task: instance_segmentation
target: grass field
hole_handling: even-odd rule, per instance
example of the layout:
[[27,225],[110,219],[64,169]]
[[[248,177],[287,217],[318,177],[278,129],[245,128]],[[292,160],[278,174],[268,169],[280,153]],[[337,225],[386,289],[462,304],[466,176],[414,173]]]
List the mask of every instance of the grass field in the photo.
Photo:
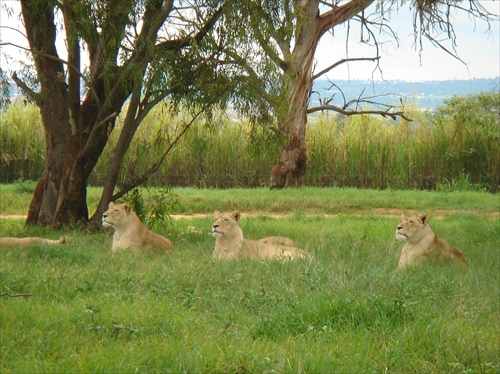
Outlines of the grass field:
[[[273,192],[266,189],[217,190],[173,189],[178,201],[172,214],[208,214],[153,223],[155,230],[173,239],[177,247],[173,254],[163,256],[122,253],[111,255],[111,232],[55,231],[37,227],[25,228],[21,219],[0,218],[1,236],[43,236],[53,238],[66,235],[69,242],[63,246],[22,249],[0,249],[0,291],[12,294],[32,294],[25,297],[0,296],[0,369],[1,373],[140,372],[319,373],[405,372],[426,373],[498,373],[500,369],[500,246],[498,195],[470,192],[387,191],[307,188]],[[284,235],[293,238],[300,247],[314,255],[314,260],[285,263],[252,261],[216,262],[210,259],[215,240],[207,234],[186,234],[188,225],[209,232],[211,224],[211,212],[216,209],[223,210],[239,209],[247,213],[240,222],[246,237],[254,239],[269,235]],[[401,273],[395,271],[402,244],[393,239],[400,212],[422,211],[429,214],[434,231],[468,255],[471,265],[466,269],[426,266]],[[18,185],[1,185],[0,214],[26,214],[30,193]],[[89,206],[96,204],[99,189],[89,189]]]

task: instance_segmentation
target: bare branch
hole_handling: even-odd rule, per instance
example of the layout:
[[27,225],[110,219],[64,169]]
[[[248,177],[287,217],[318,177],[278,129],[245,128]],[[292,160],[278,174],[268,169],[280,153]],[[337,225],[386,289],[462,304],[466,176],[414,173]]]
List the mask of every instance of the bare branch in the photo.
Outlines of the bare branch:
[[380,115],[384,117],[389,117],[395,120],[400,117],[407,121],[413,121],[405,116],[404,112],[392,112],[388,110],[346,110],[341,108],[334,105],[328,104],[327,105],[323,105],[315,107],[310,108],[306,111],[309,114],[320,111],[326,111],[324,110],[333,111],[348,116],[369,114],[372,115]]
[[7,42],[9,43],[0,43],[0,46],[6,46],[6,45],[15,47],[16,48],[30,52],[32,54],[36,54],[47,59],[65,64],[75,72],[81,77],[85,79],[84,75],[82,75],[78,68],[71,64],[67,61],[55,56],[38,51],[28,48],[13,43]]
[[[24,37],[27,38],[27,36],[18,29],[13,27],[7,26],[0,26],[0,29],[6,29],[11,30],[20,34]],[[2,45],[1,43],[0,45]]]
[[[458,56],[456,39],[457,39],[451,18],[451,10],[454,9],[468,14],[475,24],[477,19],[486,22],[489,31],[491,28],[490,21],[498,21],[499,16],[488,11],[482,6],[480,1],[473,0],[466,2],[469,4],[469,8],[462,7],[458,1],[452,0],[434,0],[430,1],[416,0],[414,3],[415,10],[413,22],[415,44],[419,46],[419,53],[421,54],[423,50],[423,38],[427,39],[435,46],[441,49],[446,53],[467,66],[467,64]],[[446,33],[446,39],[451,42],[451,49],[444,46],[444,44],[433,35],[433,31],[438,35],[442,33]]]
[[94,129],[98,129],[100,127],[104,125],[111,120],[115,118],[118,114],[117,112],[113,112],[113,113],[109,115],[97,124],[95,125]]
[[378,56],[377,57],[373,57],[369,58],[368,57],[364,58],[350,58],[342,59],[331,65],[313,76],[312,79],[314,80],[323,75],[327,73],[331,70],[345,63],[357,61],[377,61],[382,57]]
[[40,105],[41,99],[41,95],[33,90],[23,81],[19,78],[18,77],[16,72],[14,71],[11,76],[14,81],[22,90],[29,100],[33,101],[36,105]]

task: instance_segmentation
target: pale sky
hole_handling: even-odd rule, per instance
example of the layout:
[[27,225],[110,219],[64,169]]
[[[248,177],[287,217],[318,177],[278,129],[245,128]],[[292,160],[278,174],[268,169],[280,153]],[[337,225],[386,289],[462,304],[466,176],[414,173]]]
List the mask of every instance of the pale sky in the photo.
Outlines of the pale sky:
[[[467,66],[429,43],[424,43],[424,48],[420,55],[414,44],[412,18],[406,6],[397,13],[392,14],[390,24],[400,38],[399,46],[389,43],[384,44],[381,54],[380,67],[382,72],[375,70],[375,62],[354,62],[337,67],[326,76],[331,79],[394,80],[417,81],[484,78],[496,78],[500,76],[500,21],[491,22],[491,29],[488,33],[486,22],[474,23],[465,14],[453,20],[457,39],[457,53]],[[336,27],[334,39],[328,34],[323,37],[315,55],[317,63],[316,71],[319,71],[342,58],[375,57],[374,48],[368,48],[360,43],[359,24],[353,23],[351,27],[348,55],[346,51],[346,26]],[[0,25],[17,28],[21,24],[18,20],[20,6],[17,0],[0,0]],[[18,33],[9,29],[0,28],[0,38],[2,42],[10,42],[27,47],[27,41]],[[4,69],[9,68],[10,62],[5,59],[5,54],[21,60],[25,54],[7,46],[1,47],[0,66]],[[485,0],[480,2],[494,13],[500,16],[500,0]],[[14,7],[14,17],[8,18],[4,6]],[[65,58],[63,53],[59,51],[61,58]]]
[[[424,43],[424,48],[419,57],[419,47],[415,48],[415,42],[412,17],[407,5],[398,12],[391,15],[390,24],[400,39],[399,46],[389,43],[385,44],[381,52],[380,67],[382,71],[374,71],[376,64],[371,62],[352,62],[336,68],[327,75],[331,79],[393,80],[416,81],[441,80],[451,80],[455,79],[466,80],[476,78],[495,78],[500,77],[500,21],[490,22],[490,32],[485,22],[474,23],[464,14],[454,18],[452,22],[457,36],[457,53],[467,66],[428,42]],[[316,71],[320,71],[342,58],[375,57],[375,49],[368,48],[360,43],[360,27],[358,23],[352,23],[350,33],[349,54],[346,53],[346,28],[342,25],[335,29],[335,38],[325,35],[322,39],[315,56],[318,63]],[[480,2],[491,12],[500,16],[500,0],[486,0]]]

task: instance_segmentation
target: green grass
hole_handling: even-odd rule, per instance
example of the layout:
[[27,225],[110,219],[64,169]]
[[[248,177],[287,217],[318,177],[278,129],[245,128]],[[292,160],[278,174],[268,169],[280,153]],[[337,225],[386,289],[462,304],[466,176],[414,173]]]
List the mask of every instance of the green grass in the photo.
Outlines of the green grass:
[[[209,212],[234,208],[261,214],[242,218],[241,225],[248,239],[277,234],[291,236],[302,249],[314,254],[315,261],[298,261],[285,264],[259,261],[220,263],[210,259],[215,240],[207,235],[184,234],[188,225],[207,231],[211,228],[211,216],[176,220],[171,224],[158,224],[176,243],[175,253],[163,256],[122,253],[111,255],[111,232],[55,231],[36,227],[24,228],[21,220],[0,219],[1,235],[41,235],[54,238],[67,234],[69,242],[64,246],[0,250],[0,291],[13,294],[30,293],[30,297],[0,297],[0,372],[11,372],[151,372],[228,372],[232,373],[291,372],[317,373],[332,372],[408,372],[495,373],[500,370],[500,269],[498,219],[498,196],[489,194],[400,191],[363,191],[336,189],[295,189],[277,192],[259,189],[231,191],[176,189],[179,200],[179,212]],[[387,203],[399,212],[421,207],[431,215],[431,225],[438,234],[467,254],[471,263],[467,269],[426,266],[399,274],[395,270],[402,243],[394,240],[396,217],[373,209],[385,207]],[[3,201],[4,192],[20,201],[29,200],[12,192],[13,186],[2,186],[2,212],[25,214],[24,208],[17,212]],[[275,218],[265,213],[295,211],[287,217]],[[447,215],[438,214],[437,210],[447,210]]]
[[[342,214],[370,213],[375,209],[396,209],[431,213],[437,210],[469,211],[488,214],[500,211],[498,195],[481,192],[465,191],[448,191],[438,192],[413,190],[409,191],[397,190],[366,190],[350,188],[327,188],[305,187],[298,189],[271,190],[267,188],[243,189],[217,189],[173,188],[172,192],[178,202],[168,213],[175,214],[211,213],[216,209],[221,211],[232,210],[241,210],[247,212],[293,213]],[[36,184],[32,182],[18,182],[8,185],[0,183],[0,214],[26,214]],[[87,201],[91,215],[95,210],[102,192],[102,188],[90,186],[87,190]],[[142,189],[141,195],[146,204],[153,204],[154,198],[150,196],[156,189],[150,187],[149,191]]]

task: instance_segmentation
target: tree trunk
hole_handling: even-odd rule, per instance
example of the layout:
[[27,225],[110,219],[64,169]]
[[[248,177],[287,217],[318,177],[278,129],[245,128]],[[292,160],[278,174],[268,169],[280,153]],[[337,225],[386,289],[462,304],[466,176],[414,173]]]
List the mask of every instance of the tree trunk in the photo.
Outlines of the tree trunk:
[[140,102],[140,90],[136,89],[132,95],[128,106],[127,113],[117,144],[112,157],[111,162],[103,188],[103,191],[95,213],[91,219],[93,225],[96,226],[101,223],[101,216],[107,209],[108,204],[112,201],[113,192],[117,182],[121,166],[126,153],[140,122],[136,120],[136,115]]
[[41,181],[30,205],[27,223],[40,223],[44,225],[50,225],[56,210],[66,155],[66,151],[68,132],[68,126],[60,126],[69,123],[68,99],[63,66],[58,57],[55,45],[56,29],[52,6],[48,4],[40,3],[36,4],[26,0],[22,0],[22,5],[25,24],[30,25],[27,29],[27,34],[31,49],[35,51],[33,55],[35,64],[40,80],[40,93],[31,92],[30,96],[39,105],[45,132],[45,170]]
[[[31,50],[32,48],[37,73],[40,78],[40,92],[29,91],[29,95],[39,106],[45,134],[45,169],[42,177],[38,184],[29,208],[26,224],[39,224],[45,226],[56,226],[62,223],[74,223],[88,220],[88,212],[86,200],[87,179],[107,142],[107,135],[110,125],[106,121],[99,125],[99,118],[113,112],[113,107],[108,107],[100,111],[96,110],[104,97],[104,90],[94,88],[95,95],[89,95],[80,108],[80,47],[77,39],[68,38],[68,84],[64,81],[65,71],[56,51],[55,44],[56,27],[54,23],[53,9],[49,3],[40,2],[36,3],[24,0],[22,4],[25,23],[30,26],[26,28]],[[117,106],[121,107],[125,94],[118,95]],[[102,82],[96,81],[96,87],[102,86]]]
[[294,48],[290,55],[290,65],[285,74],[291,80],[284,90],[288,106],[282,130],[288,139],[288,144],[282,149],[279,161],[272,169],[270,177],[270,188],[281,188],[291,186],[302,186],[305,178],[307,162],[305,139],[306,134],[308,101],[313,85],[312,70],[314,55],[319,41],[323,34],[336,25],[344,23],[373,4],[376,0],[352,0],[341,5],[333,7],[328,11],[320,15],[319,10],[319,0],[296,0],[294,4],[296,12],[299,16]]
[[287,74],[291,80],[288,87],[286,87],[288,107],[284,123],[283,130],[288,139],[288,144],[281,150],[279,162],[273,167],[270,178],[270,188],[299,187],[303,185],[306,171],[307,160],[306,145],[305,141],[307,121],[307,109],[309,96],[312,88],[312,64],[319,37],[319,30],[317,21],[318,11],[318,1],[314,1],[302,1],[298,6],[304,17],[298,31],[295,46],[291,56],[291,66]]
[[[45,150],[45,169],[36,189],[31,202],[26,223],[49,226],[90,221],[86,200],[86,190],[88,178],[98,161],[114,127],[116,118],[130,94],[135,92],[114,157],[112,167],[107,179],[103,197],[93,218],[100,219],[99,211],[111,200],[122,161],[137,128],[150,109],[165,97],[184,90],[182,83],[173,79],[173,87],[168,88],[167,69],[174,61],[185,64],[184,69],[200,70],[200,76],[206,73],[203,68],[213,57],[206,59],[205,52],[200,52],[198,58],[183,57],[182,49],[190,49],[194,40],[197,44],[205,38],[211,39],[210,32],[224,12],[225,5],[221,4],[213,11],[206,11],[207,17],[193,35],[189,35],[197,22],[192,25],[186,20],[186,26],[191,31],[175,33],[171,40],[157,37],[168,17],[172,17],[172,11],[176,9],[187,14],[191,12],[198,14],[199,5],[193,4],[192,8],[176,7],[173,1],[148,0],[144,2],[133,1],[100,9],[93,6],[93,2],[21,0],[21,8],[29,44],[40,86],[35,91],[13,73],[13,78],[26,94],[40,109],[46,139]],[[56,47],[56,24],[54,14],[63,14],[68,54],[67,62],[59,58]],[[90,62],[85,74],[81,73],[80,56],[81,44],[85,45]],[[128,30],[131,26],[131,18],[140,23],[140,33],[131,39]],[[81,103],[81,82],[84,78],[87,90],[85,98]],[[142,15],[134,14],[138,3],[144,5]],[[148,72],[146,87],[144,79],[147,68]]]

